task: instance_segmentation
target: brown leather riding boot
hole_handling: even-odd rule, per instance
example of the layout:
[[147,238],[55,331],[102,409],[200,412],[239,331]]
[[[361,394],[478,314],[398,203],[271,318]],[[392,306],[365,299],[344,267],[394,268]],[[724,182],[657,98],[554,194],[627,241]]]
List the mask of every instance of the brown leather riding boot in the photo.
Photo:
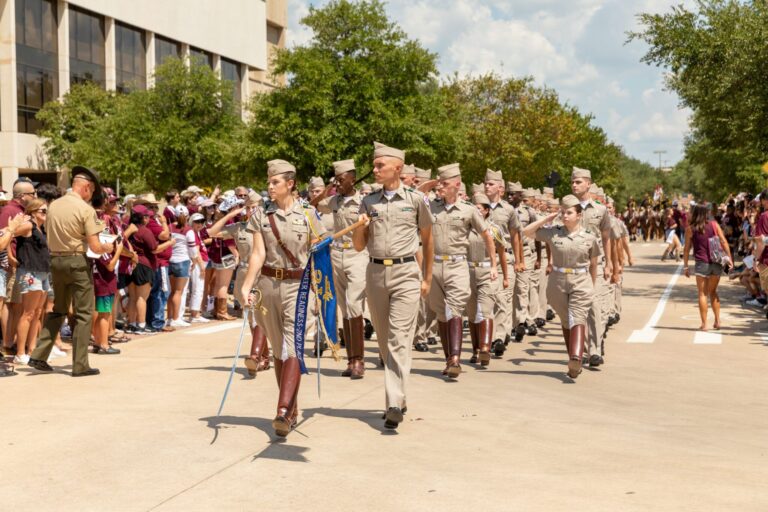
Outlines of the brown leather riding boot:
[[568,376],[574,379],[578,377],[582,370],[582,359],[586,338],[586,325],[577,325],[570,328],[568,355],[569,353],[568,372]]
[[445,371],[447,376],[450,378],[457,378],[461,372],[460,361],[463,333],[462,317],[453,317],[448,321],[449,347],[450,352]]
[[274,361],[275,370],[275,374],[278,386],[279,388],[281,379],[282,371],[282,361],[276,357]]
[[566,350],[567,353],[570,354],[570,346],[569,342],[570,338],[570,329],[566,327],[561,327]]
[[491,356],[490,352],[494,330],[493,319],[484,319],[478,324],[479,350],[479,360],[482,366],[488,366],[490,362]]
[[228,321],[236,318],[228,314],[227,307],[227,298],[215,298],[215,317],[217,320]]
[[470,338],[472,346],[472,356],[469,360],[470,364],[474,364],[478,362],[479,343],[478,338],[479,324],[471,322],[469,322],[469,328]]
[[341,374],[342,377],[349,377],[352,375],[353,363],[353,357],[351,343],[351,335],[350,320],[345,318],[343,320],[343,327],[345,343],[345,348],[347,355],[348,362],[347,367]]
[[282,362],[282,368],[280,381],[277,414],[272,424],[276,434],[285,438],[295,425],[298,411],[297,402],[297,396],[299,388],[301,376],[299,362],[296,357],[291,357]]
[[270,355],[269,344],[265,336],[265,341],[262,347],[262,351],[260,355],[259,371],[262,371],[270,369]]
[[352,380],[362,379],[365,373],[364,360],[364,321],[362,316],[360,316],[349,319],[350,333],[347,344],[351,347],[352,370],[351,375]]
[[[245,360],[245,365],[250,376],[256,376],[257,372],[263,369],[262,356],[264,347],[267,343],[266,335],[262,329],[259,326],[251,327],[252,338],[252,342],[249,356]],[[267,365],[268,363],[268,354],[267,356]]]
[[[438,333],[443,350],[445,359],[447,361],[450,355],[449,348],[449,341],[448,322],[443,322],[437,321],[438,327]],[[443,375],[447,375],[447,371],[444,369],[442,373]]]

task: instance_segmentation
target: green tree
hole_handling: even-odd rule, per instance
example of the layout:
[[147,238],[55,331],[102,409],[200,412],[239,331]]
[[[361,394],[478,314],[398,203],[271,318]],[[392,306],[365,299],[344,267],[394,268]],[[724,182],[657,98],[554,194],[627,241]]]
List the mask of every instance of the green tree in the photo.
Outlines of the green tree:
[[50,159],[58,165],[71,166],[77,164],[87,165],[99,170],[106,180],[113,181],[119,178],[131,192],[131,184],[159,191],[174,187],[182,188],[191,183],[219,183],[230,185],[237,181],[243,168],[237,152],[237,140],[244,128],[232,96],[232,84],[218,78],[207,66],[171,58],[156,69],[154,87],[124,95],[106,93],[91,85],[73,87],[61,102],[52,102],[45,106],[39,115],[45,126],[44,135],[52,134],[45,149]]
[[462,142],[460,127],[450,113],[437,80],[436,55],[427,51],[387,19],[383,3],[378,0],[354,2],[343,0],[334,0],[322,8],[310,7],[310,12],[301,22],[312,30],[313,38],[305,45],[278,51],[275,58],[275,73],[288,75],[288,85],[271,92],[256,96],[250,106],[252,122],[249,127],[250,154],[262,167],[268,159],[281,158],[294,162],[301,177],[328,173],[334,160],[354,158],[361,168],[370,168],[373,139],[407,150],[407,160],[421,166],[432,167],[448,163],[460,153]]
[[667,86],[679,95],[682,105],[692,109],[691,134],[686,141],[686,163],[681,167],[700,166],[707,172],[696,185],[700,192],[714,197],[735,189],[753,189],[761,183],[759,166],[768,159],[768,91],[764,64],[768,58],[768,4],[762,1],[698,0],[692,10],[678,5],[665,14],[640,14],[642,31],[630,34],[630,40],[641,40],[650,46],[642,61],[669,69],[666,79]]

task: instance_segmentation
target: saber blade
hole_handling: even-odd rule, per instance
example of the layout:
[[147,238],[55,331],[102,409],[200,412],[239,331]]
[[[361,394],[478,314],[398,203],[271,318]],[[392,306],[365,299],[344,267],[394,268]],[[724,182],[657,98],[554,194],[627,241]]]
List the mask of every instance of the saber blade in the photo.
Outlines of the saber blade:
[[220,416],[229,391],[233,377],[235,372],[238,359],[244,335],[246,325],[248,317],[248,312],[244,311],[243,317],[243,321],[234,359],[233,360],[231,370],[219,408],[216,416]]

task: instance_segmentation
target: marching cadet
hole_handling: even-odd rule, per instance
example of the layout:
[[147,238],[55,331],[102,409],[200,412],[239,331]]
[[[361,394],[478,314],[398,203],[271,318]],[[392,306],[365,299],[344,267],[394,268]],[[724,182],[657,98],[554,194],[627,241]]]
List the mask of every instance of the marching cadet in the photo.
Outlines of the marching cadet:
[[466,263],[471,229],[481,234],[486,247],[486,253],[493,263],[489,276],[492,282],[497,278],[494,242],[478,209],[468,203],[459,200],[461,173],[459,164],[455,163],[439,168],[438,199],[430,203],[434,251],[433,277],[429,297],[429,305],[438,316],[438,329],[446,360],[446,367],[442,373],[453,379],[457,378],[461,372],[460,361],[463,333],[462,314],[466,308],[470,293],[470,282],[469,269]]
[[[487,250],[485,234],[472,228],[469,235],[468,262],[470,281],[470,294],[467,304],[467,313],[473,353],[470,363],[475,364],[479,361],[482,367],[487,367],[490,362],[490,352],[493,333],[493,319],[494,305],[499,286],[498,279],[491,279],[493,272],[497,267],[493,252],[489,257]],[[490,201],[482,192],[474,193],[473,201],[482,218],[486,220],[489,232],[494,242],[495,250],[503,275],[502,287],[509,288],[508,269],[504,241],[501,229],[488,220],[490,213]]]
[[[537,257],[537,244],[535,240],[523,237],[523,256],[526,268],[515,276],[514,298],[514,342],[521,342],[525,334],[536,335],[537,331],[529,310],[531,286],[538,286],[538,280],[534,277],[540,266],[540,252]],[[536,221],[538,217],[535,211],[529,204],[534,192],[530,189],[523,189],[518,183],[511,183],[509,189],[512,193],[512,205],[516,210],[522,229]]]
[[[431,169],[421,169],[417,167],[415,169],[415,177],[413,182],[413,186],[417,188],[424,183],[428,181],[432,180]],[[430,199],[434,199],[434,194],[428,194]]]
[[[429,203],[423,196],[407,190],[399,180],[405,158],[405,152],[374,142],[373,171],[377,183],[382,185],[382,189],[367,196],[362,201],[359,219],[367,223],[354,231],[353,241],[356,251],[362,251],[367,247],[369,254],[369,262],[366,273],[366,290],[372,319],[384,364],[386,405],[385,428],[396,429],[402,421],[406,406],[406,388],[411,366],[411,354],[410,345],[414,335],[419,299],[428,295],[432,278],[433,248]],[[420,238],[422,242],[423,258],[423,269],[419,269],[415,256]]]
[[[429,306],[427,297],[423,297],[420,302],[420,307],[418,316],[414,341],[414,350],[422,352],[429,352],[429,345],[434,345],[438,343],[436,339],[438,332],[437,317],[434,312]],[[420,194],[423,193],[415,189],[416,185],[420,186],[431,181],[431,170],[425,170],[410,165],[413,170],[414,179],[412,181],[413,186],[411,189]],[[423,266],[421,246],[416,254],[417,262],[420,268]],[[425,196],[430,200],[435,199],[435,193],[430,190]],[[409,166],[404,166],[404,170]]]
[[[612,273],[612,263],[610,249],[610,219],[606,208],[593,200],[589,190],[592,184],[591,171],[573,166],[571,181],[572,193],[579,199],[582,210],[581,221],[584,228],[590,233],[597,237],[600,250],[597,275],[594,288],[594,297],[600,297]],[[595,367],[605,363],[600,349],[605,333],[605,322],[600,301],[595,298],[592,303],[588,320],[589,335],[588,339],[589,365]]]
[[615,216],[615,206],[614,202],[611,198],[607,198],[607,207],[611,216],[611,220],[613,225],[611,236],[613,245],[612,252],[614,270],[612,279],[614,295],[612,303],[612,309],[609,313],[608,325],[615,325],[620,321],[623,277],[623,268],[625,264],[631,266],[634,264],[630,248],[629,239],[629,233],[625,222],[619,217]]
[[403,168],[400,178],[402,183],[404,187],[410,190],[415,190],[416,170],[415,166],[413,164],[403,165]]
[[254,304],[255,298],[251,290],[256,275],[261,271],[256,286],[261,292],[261,307],[257,308],[257,321],[263,328],[272,347],[279,390],[277,413],[272,425],[278,436],[285,436],[297,425],[298,411],[297,398],[301,374],[294,343],[295,337],[295,306],[303,271],[309,259],[311,243],[325,234],[325,229],[318,220],[315,208],[303,205],[292,195],[296,185],[296,168],[285,160],[273,160],[268,163],[268,190],[271,201],[265,211],[257,210],[250,218],[247,229],[253,236],[253,248],[241,291],[249,306]]
[[508,271],[510,285],[507,289],[500,288],[494,311],[495,329],[493,348],[495,354],[498,358],[504,353],[506,345],[511,338],[510,334],[513,326],[513,302],[515,273],[524,271],[525,267],[522,247],[520,223],[515,209],[507,202],[502,199],[505,188],[502,172],[488,169],[485,176],[485,194],[490,202],[490,220],[501,229],[504,236],[506,249],[508,254],[507,263],[510,267]]
[[[568,365],[568,376],[575,380],[582,371],[582,357],[586,336],[586,324],[592,301],[591,295],[598,272],[598,259],[600,252],[597,236],[584,229],[582,219],[583,211],[580,202],[575,196],[570,195],[563,198],[561,213],[553,213],[536,221],[524,229],[523,234],[549,244],[552,248],[553,272],[550,276],[547,292],[549,300],[560,318],[563,335],[569,358]],[[562,215],[562,225],[558,226],[544,227],[546,223],[551,223],[558,215]]]
[[[326,197],[328,190],[324,182],[322,177],[315,176],[310,179],[308,189],[308,202],[315,207],[318,202]],[[334,224],[334,217],[330,214],[324,215],[321,211],[320,219],[326,231],[332,231]]]
[[[368,263],[368,251],[364,250],[359,252],[354,250],[351,233],[331,243],[331,255],[336,293],[342,316],[344,337],[348,360],[348,365],[342,376],[357,379],[363,378],[365,372],[364,361],[364,322],[363,315],[365,300],[365,274]],[[337,194],[320,202],[317,209],[326,216],[334,219],[332,230],[337,232],[355,223],[358,219],[362,198],[355,188],[356,172],[354,160],[344,160],[333,163]]]
[[[249,219],[257,210],[261,210],[262,198],[257,192],[251,190],[245,203],[245,209],[235,206],[223,217],[206,230],[211,237],[221,233],[221,239],[234,239],[240,259],[238,265],[234,287],[235,297],[240,304],[247,304],[247,299],[241,292],[253,249],[253,235],[248,230]],[[244,314],[249,316],[249,324],[252,336],[250,355],[245,358],[244,363],[250,376],[256,376],[258,372],[270,369],[269,348],[265,331],[257,323],[256,315],[252,308],[244,310]],[[240,222],[230,223],[228,222],[241,216]]]

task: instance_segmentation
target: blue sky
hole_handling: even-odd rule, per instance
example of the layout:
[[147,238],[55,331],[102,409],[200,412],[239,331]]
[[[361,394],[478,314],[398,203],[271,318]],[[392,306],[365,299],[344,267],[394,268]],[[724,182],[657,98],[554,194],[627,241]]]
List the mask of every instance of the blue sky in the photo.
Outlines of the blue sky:
[[[663,88],[663,70],[640,63],[645,47],[637,41],[626,45],[626,32],[638,28],[636,14],[642,12],[667,12],[676,2],[661,0],[389,0],[386,7],[389,17],[400,25],[406,33],[440,56],[439,66],[442,76],[476,74],[494,71],[504,76],[532,76],[537,83],[554,88],[562,99],[595,116],[595,123],[605,129],[611,139],[625,148],[627,154],[658,166],[656,150],[667,151],[661,158],[665,165],[672,165],[682,158],[684,137],[688,130],[689,111],[678,108],[678,97]],[[328,0],[288,0],[289,20],[288,45],[301,44],[311,39],[311,32],[298,23],[311,5],[323,6]]]

